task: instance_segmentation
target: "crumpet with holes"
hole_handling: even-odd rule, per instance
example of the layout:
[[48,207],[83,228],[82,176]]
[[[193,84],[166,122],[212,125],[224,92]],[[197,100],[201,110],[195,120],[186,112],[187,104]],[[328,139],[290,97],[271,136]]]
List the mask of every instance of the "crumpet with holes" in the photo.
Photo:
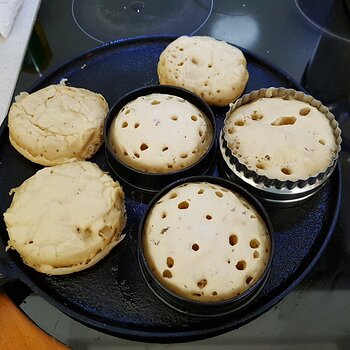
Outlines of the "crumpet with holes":
[[316,176],[327,169],[333,160],[338,148],[334,134],[334,130],[329,119],[321,111],[305,102],[290,98],[273,97],[271,98],[262,98],[243,105],[229,112],[225,120],[224,137],[231,152],[236,157],[251,170],[270,179],[277,179],[283,181],[289,180],[294,181],[302,179],[306,180],[312,176]]
[[124,203],[124,193],[121,186],[95,164],[90,162],[80,161],[44,168],[15,188],[11,191],[14,195],[11,205],[4,214],[4,218],[9,236],[8,247],[17,251],[26,264],[40,272],[52,275],[68,274],[85,269],[95,264],[108,254],[122,239],[121,234],[126,222],[126,217]]
[[157,69],[158,73],[159,81],[162,84],[179,86],[188,89],[204,99],[209,105],[223,106],[227,105],[237,99],[243,92],[249,78],[249,74],[246,68],[246,60],[242,52],[237,48],[222,41],[217,40],[211,37],[201,36],[181,36],[167,46],[160,56]]
[[160,198],[150,211],[146,219],[143,234],[143,246],[147,263],[157,278],[163,285],[179,295],[193,300],[204,301],[217,301],[230,299],[239,295],[252,286],[264,272],[269,260],[271,246],[269,233],[263,220],[254,207],[239,195],[218,185],[205,182],[187,183],[174,188]]
[[103,140],[103,126],[108,110],[108,105],[103,96],[85,89],[72,87],[59,84],[49,86],[31,94],[22,93],[11,106],[8,117],[9,137],[12,146],[25,157],[33,162],[47,166],[57,165],[69,161],[89,159],[98,149],[101,145]]
[[187,168],[198,161],[208,149],[213,139],[213,132],[211,124],[206,116],[195,106],[181,97],[165,94],[156,93],[139,97],[135,100],[130,102],[122,108],[113,121],[109,131],[108,138],[112,149],[120,161],[137,170],[150,173],[168,173]]

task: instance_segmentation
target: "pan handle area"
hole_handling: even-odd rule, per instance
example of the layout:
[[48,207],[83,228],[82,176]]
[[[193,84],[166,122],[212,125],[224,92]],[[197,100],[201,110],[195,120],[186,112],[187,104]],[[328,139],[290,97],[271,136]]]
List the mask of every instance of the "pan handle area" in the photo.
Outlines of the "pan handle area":
[[13,302],[5,293],[0,294],[0,347],[2,350],[23,349],[28,349],[45,350],[49,349],[56,350],[68,350],[68,347],[51,337],[35,325]]
[[10,264],[7,260],[5,256],[5,254],[2,254],[0,251],[0,290],[4,290],[6,287],[14,278],[11,277],[11,272],[10,274],[11,269],[10,268]]
[[29,349],[44,350],[48,349],[57,350],[70,350],[66,346],[47,334],[37,326],[22,312],[18,306],[32,291],[28,286],[19,280],[16,270],[4,251],[0,251],[0,349],[4,350],[21,349]]
[[17,277],[16,271],[12,263],[7,258],[5,253],[0,252],[0,293],[3,292],[10,296],[14,303],[17,305],[21,304],[24,300],[26,298],[33,292],[26,284],[19,280],[18,275]]

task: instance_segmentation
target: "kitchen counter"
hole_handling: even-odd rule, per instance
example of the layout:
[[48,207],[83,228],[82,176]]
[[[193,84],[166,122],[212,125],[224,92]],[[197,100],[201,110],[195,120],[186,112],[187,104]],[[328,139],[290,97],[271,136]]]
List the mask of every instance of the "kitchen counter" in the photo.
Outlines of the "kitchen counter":
[[25,0],[20,8],[16,17],[11,31],[7,39],[0,37],[0,119],[1,123],[6,116],[17,81],[18,76],[20,72],[23,59],[26,52],[27,45],[34,25],[37,13],[39,9],[41,0]]

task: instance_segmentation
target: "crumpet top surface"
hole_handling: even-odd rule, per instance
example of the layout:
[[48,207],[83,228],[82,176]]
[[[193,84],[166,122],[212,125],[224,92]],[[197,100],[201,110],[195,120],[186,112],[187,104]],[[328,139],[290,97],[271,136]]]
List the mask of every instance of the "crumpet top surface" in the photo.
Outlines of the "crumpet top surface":
[[263,98],[241,106],[233,111],[226,117],[225,126],[225,138],[233,154],[250,169],[271,179],[292,180],[306,179],[326,170],[331,165],[337,149],[334,131],[327,117],[316,108],[307,103],[297,100],[275,97],[271,98]]
[[189,102],[177,96],[156,93],[140,97],[124,106],[113,121],[109,131],[109,140],[113,150],[121,161],[135,169],[151,173],[165,173],[183,169],[193,164],[200,159],[210,146],[213,136],[211,124],[201,111]]
[[81,161],[44,168],[25,181],[17,188],[13,189],[14,195],[10,208],[5,212],[4,217],[9,236],[9,247],[17,250],[26,264],[41,272],[52,274],[63,274],[82,270],[94,264],[107,254],[120,240],[120,236],[125,223],[124,193],[118,182],[115,182],[95,164]]
[[103,124],[109,107],[103,96],[85,89],[66,86],[58,84],[49,86],[31,94],[23,93],[18,97],[16,102],[10,108],[8,121],[11,143],[23,156],[36,163],[49,166],[63,163],[67,161],[87,159],[95,153],[102,143]]
[[158,76],[161,84],[172,85],[183,87],[193,92],[204,99],[209,105],[225,106],[239,97],[245,88],[249,76],[246,66],[246,60],[242,52],[237,48],[222,41],[217,40],[213,38],[204,36],[183,36],[170,43],[160,56],[158,64]]
[[255,209],[240,196],[229,190],[215,184],[204,182],[200,183],[189,183],[173,188],[158,201],[148,214],[143,234],[143,245],[147,262],[161,283],[179,295],[200,301],[216,301],[228,299],[236,296],[243,292],[255,283],[264,271],[270,255],[270,239],[264,222]]

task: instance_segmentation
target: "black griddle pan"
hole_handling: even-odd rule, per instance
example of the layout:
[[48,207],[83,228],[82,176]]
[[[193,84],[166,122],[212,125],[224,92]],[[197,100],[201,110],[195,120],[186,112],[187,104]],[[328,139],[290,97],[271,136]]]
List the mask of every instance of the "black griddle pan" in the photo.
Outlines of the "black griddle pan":
[[[5,282],[20,281],[29,286],[31,290],[71,317],[95,329],[127,339],[149,342],[181,342],[201,339],[220,334],[239,327],[261,315],[278,302],[300,282],[313,267],[324,250],[333,232],[338,215],[340,203],[341,172],[339,164],[327,184],[305,204],[291,208],[266,208],[275,230],[275,251],[270,277],[260,295],[249,305],[235,313],[214,319],[187,315],[176,311],[159,300],[148,287],[140,271],[137,260],[137,236],[139,222],[150,198],[141,192],[125,186],[128,221],[125,231],[126,237],[105,259],[85,271],[65,276],[48,276],[39,273],[23,264],[18,254],[13,251],[5,251],[8,238],[4,222],[0,221],[0,285],[7,286]],[[116,41],[89,51],[65,63],[42,77],[28,92],[33,92],[48,85],[59,83],[62,78],[68,79],[68,85],[86,88],[102,94],[111,105],[125,94],[135,89],[158,83],[156,70],[159,54],[175,37],[164,36],[160,37],[143,37]],[[2,214],[11,204],[10,189],[19,185],[42,167],[22,157],[10,144],[8,138],[7,119],[0,129],[0,202]],[[278,68],[247,51],[243,50],[247,59],[250,76],[245,92],[269,86],[303,89],[292,78]],[[91,160],[99,165],[103,170],[111,172],[106,162],[103,146]],[[214,108],[218,132],[221,127],[227,108]],[[219,176],[216,163],[211,174]]]

